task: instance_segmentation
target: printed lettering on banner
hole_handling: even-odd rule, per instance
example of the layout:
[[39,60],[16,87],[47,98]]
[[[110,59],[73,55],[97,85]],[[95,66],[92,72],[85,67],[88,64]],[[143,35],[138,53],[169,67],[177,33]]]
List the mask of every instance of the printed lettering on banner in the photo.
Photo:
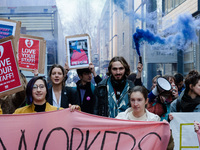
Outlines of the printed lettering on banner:
[[159,150],[166,149],[169,141],[170,133],[170,129],[169,124],[164,122],[142,121],[134,121],[117,119],[102,117],[81,112],[77,111],[73,112],[72,113],[69,108],[61,110],[49,112],[27,114],[9,115],[0,117],[0,130],[1,134],[0,137],[1,141],[0,144],[0,148],[4,146],[4,149],[30,149],[41,150],[39,149],[47,150],[52,149],[59,150],[63,149],[70,150],[115,150]]

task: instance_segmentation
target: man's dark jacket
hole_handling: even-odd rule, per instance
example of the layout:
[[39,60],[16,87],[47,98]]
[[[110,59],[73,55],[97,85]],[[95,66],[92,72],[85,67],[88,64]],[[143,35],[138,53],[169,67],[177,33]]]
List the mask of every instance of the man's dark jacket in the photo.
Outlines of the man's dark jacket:
[[[107,84],[108,78],[103,80],[98,84],[98,85],[95,90],[95,98],[96,96],[95,101],[96,99],[94,109],[94,114],[102,116],[106,116],[107,117],[109,116],[108,107],[108,97]],[[133,88],[134,87],[134,83],[132,81],[128,80],[125,80],[128,82],[129,90]]]

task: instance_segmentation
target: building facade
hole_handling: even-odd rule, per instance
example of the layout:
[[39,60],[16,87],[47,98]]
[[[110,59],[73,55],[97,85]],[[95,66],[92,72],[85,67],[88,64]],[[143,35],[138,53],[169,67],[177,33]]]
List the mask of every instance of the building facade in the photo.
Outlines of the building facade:
[[[55,63],[59,63],[58,58],[60,54],[58,53],[62,53],[64,52],[59,52],[60,49],[65,50],[62,45],[64,45],[64,38],[61,31],[58,29],[61,29],[60,19],[59,18],[55,0],[32,1],[21,0],[2,0],[0,6],[0,18],[4,18],[19,21],[21,22],[21,33],[24,34],[35,36],[42,37],[46,40],[46,55],[45,74],[43,75],[47,76],[50,66]],[[31,78],[33,75],[31,72],[23,71],[27,78]],[[62,61],[62,56],[59,60]],[[64,64],[64,60],[63,63],[61,64]]]
[[[165,26],[163,26],[163,30],[167,30],[166,29],[171,26],[166,26],[166,24],[165,22],[170,19],[173,21],[174,20],[181,14],[188,13],[193,14],[191,15],[195,18],[199,18],[200,17],[199,12],[200,14],[200,0],[163,0],[163,13],[164,15],[162,19]],[[191,43],[190,45],[187,49],[180,51],[182,50],[177,50],[177,72],[181,73],[184,75],[185,75],[190,71],[193,69],[200,71],[200,64],[199,66],[200,61],[199,59],[200,57],[199,50],[200,52],[199,41],[200,43],[199,38],[198,38],[198,41],[195,43]],[[196,32],[198,37],[200,33],[198,29]]]
[[133,38],[132,38],[134,30],[133,21],[132,19],[133,15],[133,1],[129,0],[118,3],[118,1],[108,0],[107,0],[104,6],[99,23],[99,30],[100,42],[99,46],[100,68],[100,73],[106,74],[104,73],[106,73],[109,61],[115,56],[122,56],[126,59],[130,66],[132,73],[136,70],[136,59],[135,52],[133,44]]
[[[99,48],[100,60],[100,71],[104,73],[110,59],[114,56],[123,56],[127,61],[130,65],[131,71],[135,73],[138,61],[138,56],[136,52],[132,36],[136,31],[136,27],[144,30],[149,29],[153,33],[162,37],[162,33],[168,29],[167,25],[173,25],[165,22],[170,19],[175,19],[181,14],[185,12],[190,12],[193,17],[199,17],[199,10],[200,4],[199,0],[164,0],[160,1],[156,0],[147,0],[149,1],[141,0],[134,1],[128,0],[118,1],[120,0],[107,0],[102,13],[101,18],[99,22],[100,26],[99,32],[100,40]],[[166,45],[164,46],[157,44],[148,44],[147,42],[143,42],[140,46],[140,50],[143,60],[143,75],[142,79],[145,86],[150,89],[152,82],[152,78],[157,75],[173,75],[178,72],[186,75],[189,71],[193,69],[200,70],[200,64],[199,60],[200,56],[199,51],[199,39],[196,44],[191,44],[188,49],[183,51],[177,50],[176,46],[170,48]],[[199,31],[197,31],[197,36],[199,37]],[[136,19],[138,15],[140,18]]]

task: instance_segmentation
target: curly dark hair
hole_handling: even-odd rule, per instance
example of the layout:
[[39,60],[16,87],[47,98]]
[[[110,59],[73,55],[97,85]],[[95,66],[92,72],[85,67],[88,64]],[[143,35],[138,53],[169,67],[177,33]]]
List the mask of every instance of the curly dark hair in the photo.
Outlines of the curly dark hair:
[[119,56],[114,56],[116,57],[113,57],[109,63],[108,70],[108,72],[106,73],[109,77],[111,74],[111,69],[113,62],[117,62],[118,61],[124,66],[125,70],[125,76],[127,77],[130,73],[130,67],[127,62],[123,57]]

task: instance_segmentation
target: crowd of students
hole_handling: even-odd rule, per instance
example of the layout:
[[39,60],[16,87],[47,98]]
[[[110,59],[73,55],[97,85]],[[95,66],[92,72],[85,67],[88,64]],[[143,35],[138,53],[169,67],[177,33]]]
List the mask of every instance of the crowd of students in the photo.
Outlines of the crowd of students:
[[[56,64],[51,67],[49,72],[49,76],[51,83],[48,87],[46,80],[42,77],[38,75],[37,71],[34,71],[35,77],[30,80],[26,86],[26,106],[20,107],[25,99],[25,94],[21,97],[10,98],[13,103],[20,101],[15,107],[14,111],[8,111],[2,102],[1,104],[1,111],[3,114],[8,113],[12,113],[16,114],[21,113],[30,113],[52,111],[70,107],[71,111],[80,110],[84,112],[107,117],[130,120],[151,121],[169,121],[173,119],[171,112],[200,112],[200,75],[198,71],[194,70],[190,71],[185,78],[180,74],[161,76],[169,82],[170,86],[170,91],[158,91],[158,78],[162,77],[158,75],[152,79],[152,87],[149,92],[142,84],[141,77],[143,67],[142,63],[138,63],[137,74],[131,72],[128,64],[124,58],[116,56],[111,59],[108,68],[107,78],[103,79],[95,73],[94,65],[90,63],[88,68],[78,69],[76,70],[80,80],[76,83],[76,87],[69,87],[64,84],[67,79],[67,73],[69,69],[66,63],[64,67]],[[168,149],[173,149],[174,145],[172,136],[169,143]],[[199,129],[199,123],[195,122],[196,133]],[[91,83],[92,77],[92,73],[96,84],[95,85]]]

